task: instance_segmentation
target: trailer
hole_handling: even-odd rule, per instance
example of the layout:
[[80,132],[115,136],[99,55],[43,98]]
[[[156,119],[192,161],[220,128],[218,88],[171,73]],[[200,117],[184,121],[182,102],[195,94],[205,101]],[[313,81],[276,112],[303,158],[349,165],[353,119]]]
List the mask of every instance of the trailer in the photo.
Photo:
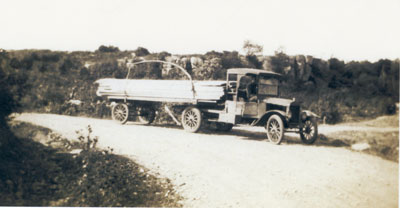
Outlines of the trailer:
[[[144,124],[151,124],[154,120],[159,103],[169,103],[175,108],[182,109],[177,117],[175,112],[167,107],[165,109],[175,122],[189,132],[198,132],[204,122],[214,123],[220,131],[230,131],[234,125],[243,124],[254,126],[264,126],[268,140],[275,144],[280,144],[286,131],[299,133],[302,141],[307,144],[314,143],[318,135],[317,115],[308,110],[301,110],[300,104],[293,99],[281,98],[279,88],[282,76],[276,73],[263,70],[246,68],[235,68],[227,70],[227,79],[222,81],[202,81],[194,80],[186,70],[177,64],[156,60],[148,60],[129,64],[126,79],[115,79],[111,78],[101,79],[95,82],[98,86],[96,94],[106,99],[112,103],[112,118],[122,124],[136,117]],[[186,80],[162,80],[130,79],[130,74],[136,65],[144,63],[161,63],[173,66],[182,71],[189,78]]]

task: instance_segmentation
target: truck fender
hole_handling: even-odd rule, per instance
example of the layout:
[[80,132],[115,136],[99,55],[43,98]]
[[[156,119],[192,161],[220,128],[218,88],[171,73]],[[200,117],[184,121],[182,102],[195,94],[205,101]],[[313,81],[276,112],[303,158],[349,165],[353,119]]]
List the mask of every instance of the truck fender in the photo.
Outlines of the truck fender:
[[254,126],[264,126],[267,122],[270,116],[274,115],[275,114],[281,117],[282,120],[285,126],[287,126],[286,113],[284,111],[276,110],[272,110],[265,113],[265,114],[258,119],[254,121],[251,125]]
[[310,117],[319,118],[321,117],[316,114],[308,110],[304,110],[303,109],[302,114],[305,113],[307,117]]

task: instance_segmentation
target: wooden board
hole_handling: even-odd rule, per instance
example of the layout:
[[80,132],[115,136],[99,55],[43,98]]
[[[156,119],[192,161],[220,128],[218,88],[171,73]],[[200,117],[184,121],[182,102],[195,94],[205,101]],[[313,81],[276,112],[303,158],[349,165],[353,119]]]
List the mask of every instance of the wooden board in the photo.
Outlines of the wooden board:
[[97,96],[105,96],[111,99],[145,100],[146,101],[173,102],[193,102],[198,101],[211,102],[220,100],[224,95],[224,89],[225,81],[193,81],[194,89],[195,93],[193,93],[191,81],[187,80],[138,80],[116,79],[101,79],[96,81],[99,85],[97,92]]

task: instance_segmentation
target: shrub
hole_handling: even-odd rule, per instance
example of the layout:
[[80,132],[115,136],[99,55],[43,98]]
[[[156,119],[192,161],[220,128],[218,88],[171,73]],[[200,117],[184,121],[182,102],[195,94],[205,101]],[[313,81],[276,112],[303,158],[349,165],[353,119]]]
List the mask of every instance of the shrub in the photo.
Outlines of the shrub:
[[150,54],[150,53],[147,49],[142,47],[139,47],[134,51],[136,56],[146,56]]
[[230,51],[223,51],[223,53],[221,57],[221,65],[223,69],[235,68],[239,68],[243,66],[243,65],[239,56],[239,53],[236,51],[228,52]]
[[118,47],[110,46],[106,47],[108,46],[101,45],[98,49],[97,51],[100,52],[110,53],[111,52],[119,52],[119,48]]

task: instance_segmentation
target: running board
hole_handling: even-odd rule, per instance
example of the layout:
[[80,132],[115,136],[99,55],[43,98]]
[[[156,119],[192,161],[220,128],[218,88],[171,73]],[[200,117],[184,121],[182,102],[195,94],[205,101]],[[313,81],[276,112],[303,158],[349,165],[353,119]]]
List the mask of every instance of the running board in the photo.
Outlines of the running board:
[[203,112],[212,113],[219,114],[224,113],[224,110],[220,110],[208,109],[202,109]]

